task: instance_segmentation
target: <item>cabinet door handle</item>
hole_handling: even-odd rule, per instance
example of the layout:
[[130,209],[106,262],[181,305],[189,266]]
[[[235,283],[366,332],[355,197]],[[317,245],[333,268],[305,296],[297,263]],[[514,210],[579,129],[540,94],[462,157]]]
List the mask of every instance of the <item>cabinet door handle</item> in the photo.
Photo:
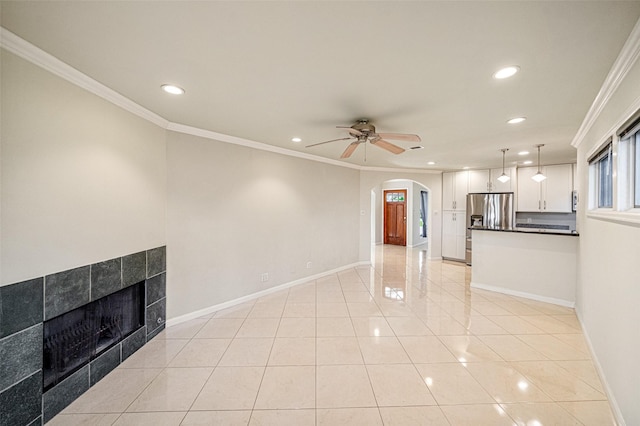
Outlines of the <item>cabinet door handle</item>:
[[544,202],[544,209],[545,211],[547,207],[546,206],[546,199]]
[[541,203],[539,199],[538,205],[538,209],[541,210]]

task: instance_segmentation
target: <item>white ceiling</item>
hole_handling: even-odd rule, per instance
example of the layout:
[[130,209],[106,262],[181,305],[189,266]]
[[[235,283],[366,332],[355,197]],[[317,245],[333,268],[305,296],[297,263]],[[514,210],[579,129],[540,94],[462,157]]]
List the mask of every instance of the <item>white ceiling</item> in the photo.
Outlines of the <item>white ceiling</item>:
[[[172,2],[2,1],[2,26],[167,120],[212,131],[334,159],[338,158],[349,142],[341,141],[308,149],[304,145],[346,136],[336,125],[350,125],[359,118],[369,118],[380,132],[416,133],[422,137],[423,150],[409,150],[397,156],[369,145],[366,164],[361,146],[348,162],[367,166],[432,169],[500,167],[500,148],[509,148],[507,163],[525,159],[516,153],[526,148],[535,162],[535,144],[544,143],[542,163],[575,162],[575,149],[569,146],[619,52],[640,15],[640,2],[593,1],[489,2],[481,1],[373,2],[359,1],[219,2]],[[522,71],[511,79],[499,81],[491,77],[499,67],[518,64]],[[160,91],[160,84],[171,82],[186,88],[186,94],[175,98]],[[507,125],[506,119],[523,115],[529,119],[520,125]],[[302,144],[290,142],[295,135],[303,139]],[[396,142],[407,149],[415,143]]]

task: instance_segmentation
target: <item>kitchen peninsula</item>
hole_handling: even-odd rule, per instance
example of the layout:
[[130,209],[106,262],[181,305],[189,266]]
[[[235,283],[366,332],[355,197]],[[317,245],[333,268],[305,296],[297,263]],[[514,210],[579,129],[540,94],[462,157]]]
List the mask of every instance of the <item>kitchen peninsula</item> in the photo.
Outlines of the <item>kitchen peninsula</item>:
[[574,308],[576,296],[576,278],[578,235],[575,231],[521,228],[495,229],[476,227],[471,227],[473,260],[472,264],[471,287],[499,292]]

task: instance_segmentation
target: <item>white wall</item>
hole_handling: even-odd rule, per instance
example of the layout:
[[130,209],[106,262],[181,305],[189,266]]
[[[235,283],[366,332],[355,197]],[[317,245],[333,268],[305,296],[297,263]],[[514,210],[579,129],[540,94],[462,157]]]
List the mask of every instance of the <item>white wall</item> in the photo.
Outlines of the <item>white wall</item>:
[[[358,259],[359,221],[359,171],[223,143],[198,137],[170,132],[168,138],[168,176],[167,253],[168,262],[167,317],[172,318],[315,274],[356,263]],[[260,282],[260,275],[267,272],[270,278],[266,283]],[[305,268],[308,261],[312,262],[312,269]]]
[[606,221],[590,217],[586,215],[588,179],[587,156],[609,136],[609,132],[619,121],[624,120],[630,106],[638,101],[640,94],[640,63],[636,62],[633,68],[609,102],[597,121],[578,147],[578,175],[580,194],[580,201],[577,218],[580,235],[577,302],[577,311],[602,369],[614,403],[620,410],[627,425],[640,425],[640,406],[638,402],[640,375],[640,368],[635,356],[640,352],[640,271],[640,226]]
[[[371,257],[371,243],[382,243],[382,231],[380,231],[380,238],[375,241],[371,241],[371,220],[372,216],[371,195],[372,190],[376,195],[376,209],[381,213],[373,215],[376,222],[376,231],[382,228],[382,187],[385,182],[394,180],[415,181],[429,190],[428,230],[430,239],[428,253],[429,258],[434,259],[441,258],[441,229],[442,225],[441,214],[442,190],[442,173],[417,173],[396,171],[392,172],[368,171],[360,171],[360,240],[359,257],[361,261],[369,261]],[[389,187],[393,187],[394,182],[388,182]],[[409,184],[408,186],[413,191],[413,186]],[[419,210],[419,205],[415,208]]]
[[1,126],[1,284],[5,285],[163,245],[165,241],[165,207],[166,181],[165,158],[166,143],[164,130],[123,110],[7,52],[2,49]]

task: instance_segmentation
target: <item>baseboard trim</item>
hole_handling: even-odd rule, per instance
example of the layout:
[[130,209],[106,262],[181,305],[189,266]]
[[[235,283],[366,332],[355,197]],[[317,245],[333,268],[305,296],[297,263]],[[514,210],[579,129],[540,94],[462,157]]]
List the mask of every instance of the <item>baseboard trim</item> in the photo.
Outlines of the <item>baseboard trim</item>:
[[608,399],[615,419],[618,426],[627,426],[619,406],[607,381],[603,370],[594,350],[592,343],[584,323],[581,317],[581,312],[576,308],[576,314],[582,330],[583,335],[587,344],[594,365]]
[[368,261],[360,261],[351,264],[320,273],[295,280],[235,299],[195,311],[170,319],[166,320],[166,326],[169,327],[206,315],[241,304],[273,293],[318,279],[330,275],[346,270],[362,266],[369,266],[372,264]]
[[570,301],[538,295],[530,293],[517,291],[501,287],[493,286],[475,282],[470,282],[470,287],[479,289],[486,290],[509,295],[543,302],[557,305],[571,308],[575,308],[575,301]]

